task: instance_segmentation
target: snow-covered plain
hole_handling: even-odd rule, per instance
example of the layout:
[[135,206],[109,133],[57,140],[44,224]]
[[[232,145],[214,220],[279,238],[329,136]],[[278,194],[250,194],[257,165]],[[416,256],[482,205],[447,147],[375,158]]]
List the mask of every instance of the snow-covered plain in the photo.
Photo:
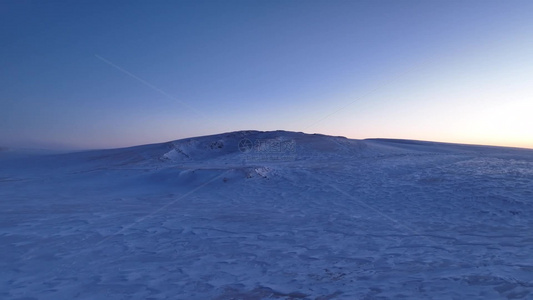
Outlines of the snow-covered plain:
[[0,153],[0,299],[393,299],[533,299],[533,150],[395,140],[353,140],[337,137],[280,131],[272,132],[245,131],[130,148],[49,155],[20,154],[4,149]]

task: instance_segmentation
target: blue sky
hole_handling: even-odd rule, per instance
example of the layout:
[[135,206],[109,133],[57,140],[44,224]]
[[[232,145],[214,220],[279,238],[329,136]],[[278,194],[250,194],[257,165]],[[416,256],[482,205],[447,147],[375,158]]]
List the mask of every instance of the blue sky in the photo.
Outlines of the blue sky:
[[359,138],[399,138],[526,147],[533,148],[533,25],[533,1],[1,1],[0,9],[0,145],[9,147],[72,148],[106,148],[160,142],[193,136],[248,129],[305,131]]

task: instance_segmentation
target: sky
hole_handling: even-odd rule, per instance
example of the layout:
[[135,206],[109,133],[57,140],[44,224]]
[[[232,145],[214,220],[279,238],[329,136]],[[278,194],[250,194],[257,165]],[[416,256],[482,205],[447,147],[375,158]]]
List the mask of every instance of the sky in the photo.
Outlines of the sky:
[[240,130],[285,130],[345,136],[351,138],[395,138],[533,148],[533,1],[437,1],[312,1],[253,1],[46,1],[2,0],[0,4],[0,146],[19,148],[88,149],[123,147]]

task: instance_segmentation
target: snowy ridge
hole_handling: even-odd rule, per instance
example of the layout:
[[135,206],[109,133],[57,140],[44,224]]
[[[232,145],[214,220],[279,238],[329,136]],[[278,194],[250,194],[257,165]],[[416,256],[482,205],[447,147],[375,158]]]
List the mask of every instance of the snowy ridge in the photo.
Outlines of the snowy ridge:
[[243,131],[127,148],[49,155],[0,158],[0,233],[1,299],[395,299],[530,299],[533,295],[533,217],[533,150],[393,140],[351,140],[346,138],[281,131]]

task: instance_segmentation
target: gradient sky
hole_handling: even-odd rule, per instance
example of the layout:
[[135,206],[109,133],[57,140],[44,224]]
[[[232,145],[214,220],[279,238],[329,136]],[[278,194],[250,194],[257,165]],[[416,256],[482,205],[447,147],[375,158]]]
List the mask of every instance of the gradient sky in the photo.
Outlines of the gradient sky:
[[171,1],[3,1],[0,6],[0,146],[79,149],[121,147],[238,130],[286,130],[346,136],[352,138],[398,138],[525,147],[533,148],[533,1]]

